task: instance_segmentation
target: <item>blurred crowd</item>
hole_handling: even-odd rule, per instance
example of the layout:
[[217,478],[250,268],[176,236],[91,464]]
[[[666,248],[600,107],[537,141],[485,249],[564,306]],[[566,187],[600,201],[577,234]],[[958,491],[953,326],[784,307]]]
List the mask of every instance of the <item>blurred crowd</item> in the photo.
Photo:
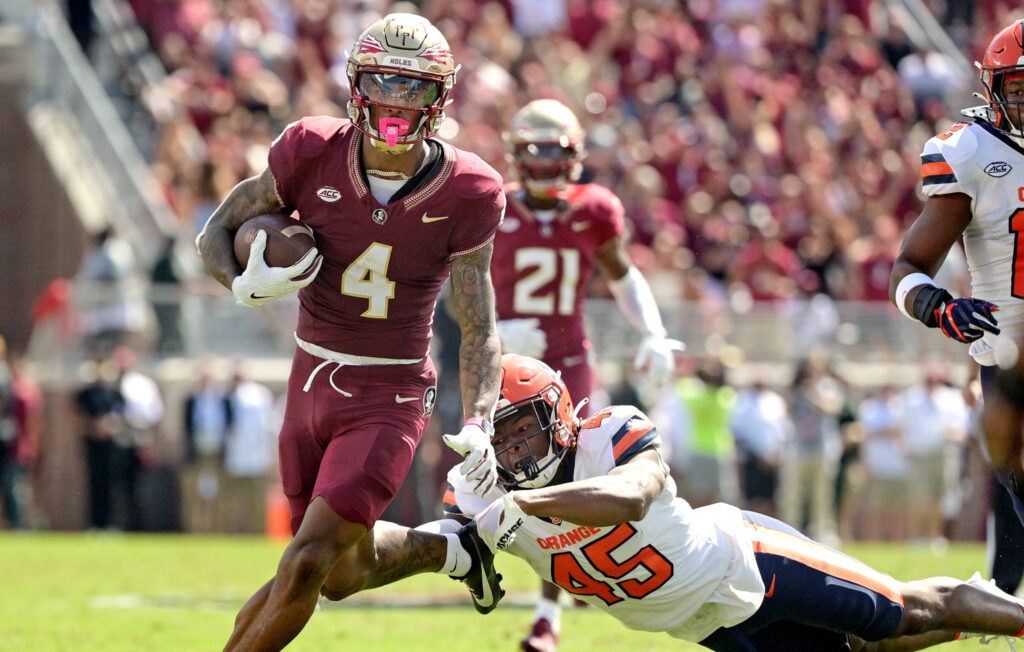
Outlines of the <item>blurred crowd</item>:
[[[479,154],[500,171],[508,172],[501,135],[514,111],[533,98],[554,96],[576,110],[588,131],[584,179],[610,186],[625,203],[633,238],[633,256],[655,279],[658,294],[741,304],[821,293],[834,299],[887,300],[888,273],[904,226],[919,212],[919,154],[923,141],[946,128],[977,84],[974,71],[958,69],[948,57],[912,46],[896,15],[880,0],[734,0],[722,2],[646,0],[475,0],[404,2],[377,0],[191,0],[184,2],[129,0],[169,73],[165,88],[147,90],[148,103],[163,125],[153,166],[185,231],[192,236],[235,183],[263,169],[270,142],[288,122],[308,114],[344,115],[349,94],[345,53],[363,27],[390,10],[425,14],[445,34],[462,69],[442,137]],[[989,37],[1009,20],[1012,3],[929,3],[960,43],[969,61],[979,57]]]
[[981,457],[971,436],[977,425],[978,387],[966,391],[952,384],[947,364],[934,362],[924,367],[920,378],[906,386],[855,387],[848,382],[825,353],[817,352],[799,361],[788,386],[770,386],[759,380],[739,387],[728,383],[726,369],[717,358],[680,358],[679,380],[660,395],[650,411],[663,439],[664,453],[681,492],[695,506],[725,501],[776,516],[807,531],[818,540],[835,543],[842,539],[912,541],[943,549],[949,538],[975,538],[981,534],[980,513],[964,515],[964,504],[985,504],[988,486],[979,473]]

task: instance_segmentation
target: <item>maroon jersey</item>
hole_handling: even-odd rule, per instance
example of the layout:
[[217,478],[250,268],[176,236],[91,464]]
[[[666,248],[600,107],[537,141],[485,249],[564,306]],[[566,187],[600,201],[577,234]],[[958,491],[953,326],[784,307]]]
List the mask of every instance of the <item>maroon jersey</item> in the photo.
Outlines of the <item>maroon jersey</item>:
[[566,193],[567,207],[548,224],[542,224],[528,207],[516,198],[518,190],[514,186],[507,189],[508,213],[495,239],[492,263],[492,276],[496,297],[496,310],[499,319],[527,318],[534,317],[540,319],[540,327],[547,335],[546,361],[558,368],[565,357],[579,356],[590,347],[584,332],[582,307],[585,291],[593,272],[596,254],[600,247],[624,231],[623,206],[610,190],[595,184],[570,185]]
[[335,351],[356,355],[416,360],[427,354],[435,303],[450,270],[450,259],[488,245],[500,223],[505,204],[500,175],[476,156],[443,143],[443,162],[437,175],[418,191],[385,206],[375,200],[361,171],[361,135],[348,120],[321,116],[304,118],[288,126],[270,148],[269,163],[282,204],[297,211],[300,220],[313,228],[324,262],[316,280],[300,292],[300,314],[296,333],[304,340]]

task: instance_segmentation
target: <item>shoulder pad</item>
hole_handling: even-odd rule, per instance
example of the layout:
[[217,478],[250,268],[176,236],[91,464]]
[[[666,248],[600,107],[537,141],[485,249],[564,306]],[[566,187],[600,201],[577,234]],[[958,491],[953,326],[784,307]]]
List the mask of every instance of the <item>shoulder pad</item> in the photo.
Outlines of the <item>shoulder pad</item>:
[[312,116],[303,118],[287,126],[279,138],[285,138],[291,142],[296,156],[304,158],[311,158],[321,155],[330,141],[348,121],[328,116]]
[[462,197],[473,199],[492,196],[499,193],[503,193],[503,181],[500,175],[490,166],[475,154],[446,145],[446,154],[454,158],[456,166],[453,175],[452,188]]
[[982,128],[971,122],[958,122],[945,131],[928,140],[923,150],[923,155],[934,154],[941,154],[945,161],[951,164],[963,162],[971,158],[977,149],[977,143],[976,130]]

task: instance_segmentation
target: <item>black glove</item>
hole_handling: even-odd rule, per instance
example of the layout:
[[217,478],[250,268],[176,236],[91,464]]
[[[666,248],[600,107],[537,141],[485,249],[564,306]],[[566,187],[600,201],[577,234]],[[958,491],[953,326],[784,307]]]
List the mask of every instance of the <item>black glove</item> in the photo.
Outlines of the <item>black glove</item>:
[[959,298],[947,302],[935,309],[935,321],[944,334],[951,339],[965,343],[969,343],[979,339],[983,336],[985,331],[998,335],[1001,330],[996,326],[997,320],[993,313],[999,309],[995,304],[980,299],[970,298]]

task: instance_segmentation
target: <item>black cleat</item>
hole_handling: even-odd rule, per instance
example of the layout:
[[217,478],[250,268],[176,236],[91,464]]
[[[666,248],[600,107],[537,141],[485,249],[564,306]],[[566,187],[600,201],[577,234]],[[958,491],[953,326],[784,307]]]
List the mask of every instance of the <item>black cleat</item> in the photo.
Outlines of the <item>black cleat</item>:
[[500,584],[502,576],[496,573],[493,564],[494,555],[477,533],[477,522],[471,522],[460,529],[457,534],[461,545],[471,555],[472,563],[469,572],[464,576],[454,578],[465,583],[469,588],[475,609],[482,614],[487,614],[495,608],[505,593]]

